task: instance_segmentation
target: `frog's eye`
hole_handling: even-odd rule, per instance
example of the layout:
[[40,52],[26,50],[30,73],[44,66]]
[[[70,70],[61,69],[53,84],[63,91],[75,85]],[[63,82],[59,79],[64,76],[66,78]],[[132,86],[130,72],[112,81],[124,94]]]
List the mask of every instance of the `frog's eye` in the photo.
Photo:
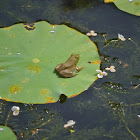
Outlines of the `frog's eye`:
[[76,54],[76,58],[79,58],[78,54],[77,56]]

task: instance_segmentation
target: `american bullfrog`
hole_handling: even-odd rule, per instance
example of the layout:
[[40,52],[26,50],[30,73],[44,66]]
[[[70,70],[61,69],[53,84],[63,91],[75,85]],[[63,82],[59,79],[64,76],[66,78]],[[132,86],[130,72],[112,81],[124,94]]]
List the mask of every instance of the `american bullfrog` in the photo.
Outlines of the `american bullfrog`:
[[72,54],[69,58],[65,63],[62,63],[56,66],[55,69],[58,74],[62,77],[66,78],[70,78],[75,76],[78,74],[76,73],[83,69],[83,67],[79,67],[79,68],[76,66],[80,58],[80,55],[78,54]]

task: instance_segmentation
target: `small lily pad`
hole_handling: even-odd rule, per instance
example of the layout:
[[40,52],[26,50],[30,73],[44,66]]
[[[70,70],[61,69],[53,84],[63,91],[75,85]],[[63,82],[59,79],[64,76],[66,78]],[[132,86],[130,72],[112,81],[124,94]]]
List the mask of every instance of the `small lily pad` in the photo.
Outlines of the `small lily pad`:
[[109,3],[112,2],[121,10],[129,13],[135,15],[140,16],[140,1],[138,0],[104,0],[105,3]]
[[0,140],[17,140],[17,137],[16,136],[12,130],[12,129],[6,126],[4,126],[0,125]]
[[[0,93],[1,99],[9,101],[27,103],[52,103],[58,101],[61,94],[63,94],[69,97],[73,97],[79,94],[85,90],[97,79],[97,75],[96,70],[100,68],[100,59],[96,45],[85,35],[79,32],[64,25],[51,25],[44,21],[35,23],[29,29],[30,25],[25,25],[21,23],[8,27],[0,29],[0,89]],[[73,53],[80,55],[80,59],[76,67],[84,67],[75,77],[69,78],[61,78],[54,70],[57,65],[66,61]]]

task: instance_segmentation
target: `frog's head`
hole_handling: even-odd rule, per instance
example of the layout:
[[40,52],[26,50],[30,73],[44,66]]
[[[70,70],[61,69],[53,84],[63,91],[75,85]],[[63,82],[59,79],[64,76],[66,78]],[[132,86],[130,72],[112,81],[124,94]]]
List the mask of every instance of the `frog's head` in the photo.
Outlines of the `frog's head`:
[[80,55],[78,54],[72,54],[71,57],[77,61],[79,61],[80,57]]

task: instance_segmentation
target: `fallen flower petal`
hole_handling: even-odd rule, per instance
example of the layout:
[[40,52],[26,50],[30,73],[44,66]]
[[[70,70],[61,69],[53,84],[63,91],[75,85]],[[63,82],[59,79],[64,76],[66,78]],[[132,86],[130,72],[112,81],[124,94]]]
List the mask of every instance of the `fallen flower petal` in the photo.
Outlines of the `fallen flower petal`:
[[107,67],[106,69],[105,67],[105,70],[109,70],[111,69]]
[[94,34],[90,34],[93,36],[97,36],[97,33],[92,33]]
[[116,72],[116,70],[114,69],[110,69],[111,72]]
[[92,30],[91,29],[90,33],[94,33],[96,31]]
[[89,33],[86,34],[87,36],[91,36],[91,34]]
[[97,74],[98,78],[103,78],[103,74],[98,74],[98,76]]
[[103,78],[103,76],[107,76],[108,75],[104,70],[103,72],[100,70],[95,70],[100,74],[97,74],[98,78]]
[[88,36],[97,36],[97,33],[93,30],[91,30],[90,33],[85,34]]
[[122,35],[118,33],[118,38],[123,41],[125,41],[126,40],[123,35]]
[[115,67],[116,66],[111,66],[110,69],[111,72],[116,72]]
[[67,128],[74,125],[76,122],[72,120],[70,120],[67,122],[68,123],[64,125],[64,128]]
[[13,111],[19,111],[21,109],[17,106],[14,106],[10,109]]
[[106,70],[110,70],[112,72],[116,72],[115,66],[110,66],[108,69],[108,67],[104,69]]
[[15,116],[19,115],[19,111],[13,111],[13,116]]
[[115,69],[115,66],[110,66],[111,69]]
[[19,112],[20,108],[18,106],[14,106],[10,109],[13,111],[13,115],[16,116],[20,113]]
[[104,71],[102,72],[103,76],[107,76],[108,74]]
[[102,73],[102,71],[100,70],[95,70],[99,73]]

